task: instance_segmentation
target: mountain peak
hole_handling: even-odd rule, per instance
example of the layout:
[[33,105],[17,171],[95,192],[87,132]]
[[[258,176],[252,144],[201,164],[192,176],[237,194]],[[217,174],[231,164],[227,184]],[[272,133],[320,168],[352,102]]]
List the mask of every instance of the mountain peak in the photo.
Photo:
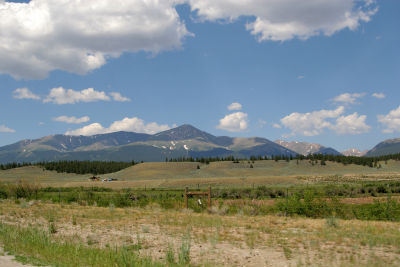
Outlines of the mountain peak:
[[369,150],[362,151],[358,149],[354,148],[351,148],[341,152],[343,155],[348,156],[354,156],[361,157],[365,155],[368,151]]
[[212,135],[202,131],[189,124],[185,124],[166,131],[164,131],[154,135],[153,138],[159,140],[178,140],[193,139],[200,138],[198,139],[203,139],[207,141],[216,137]]

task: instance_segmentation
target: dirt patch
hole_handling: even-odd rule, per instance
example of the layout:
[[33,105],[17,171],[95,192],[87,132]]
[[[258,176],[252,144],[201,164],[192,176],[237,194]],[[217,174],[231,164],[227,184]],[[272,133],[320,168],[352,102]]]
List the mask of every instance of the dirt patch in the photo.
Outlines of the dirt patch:
[[[330,227],[324,219],[313,219],[272,216],[225,216],[203,213],[194,213],[189,210],[177,211],[167,211],[154,206],[145,209],[85,207],[74,205],[65,205],[49,204],[37,202],[26,209],[12,202],[0,202],[0,220],[7,223],[25,226],[32,225],[47,230],[50,222],[54,224],[57,231],[53,237],[74,242],[83,242],[86,246],[101,247],[126,246],[144,256],[149,256],[158,261],[165,262],[169,251],[173,251],[176,262],[183,243],[190,242],[190,260],[193,265],[224,266],[296,266],[300,265],[311,266],[346,266],[353,265],[396,266],[400,261],[400,223],[388,222],[338,221],[336,227]],[[254,205],[264,205],[264,201],[255,201]]]

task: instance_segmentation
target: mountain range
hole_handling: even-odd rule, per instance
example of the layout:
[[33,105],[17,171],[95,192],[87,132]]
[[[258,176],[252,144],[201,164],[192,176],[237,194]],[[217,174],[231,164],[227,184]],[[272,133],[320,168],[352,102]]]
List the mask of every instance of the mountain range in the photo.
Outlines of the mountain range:
[[17,162],[27,162],[71,160],[127,161],[163,161],[167,158],[190,157],[224,157],[232,155],[236,157],[265,156],[283,155],[288,156],[298,154],[265,138],[254,137],[250,138],[236,138],[224,136],[215,136],[200,130],[190,125],[183,125],[179,127],[152,135],[130,132],[118,132],[89,136],[53,135],[34,140],[25,140],[6,146],[0,147],[0,163]]
[[342,155],[341,153],[332,148],[323,146],[319,144],[303,142],[294,141],[290,142],[281,140],[276,140],[275,143],[276,143],[293,151],[294,151],[299,154],[307,156],[307,155],[312,154],[322,154],[327,155],[325,154],[334,155]]
[[[299,154],[323,154],[342,155],[337,150],[317,144],[302,142],[288,142],[280,140],[273,142],[267,139],[258,137],[242,138],[223,136],[214,136],[187,124],[152,135],[148,134],[129,132],[117,132],[87,136],[53,135],[33,140],[24,140],[13,144],[0,147],[0,163],[19,162],[29,162],[71,160],[123,161],[163,161],[167,158],[192,157],[220,157],[233,156],[241,158],[247,158],[251,156],[287,156]],[[376,156],[391,153],[400,153],[400,139],[390,139],[379,144],[365,155],[368,156]],[[342,152],[346,155],[361,156],[364,152],[354,149]]]

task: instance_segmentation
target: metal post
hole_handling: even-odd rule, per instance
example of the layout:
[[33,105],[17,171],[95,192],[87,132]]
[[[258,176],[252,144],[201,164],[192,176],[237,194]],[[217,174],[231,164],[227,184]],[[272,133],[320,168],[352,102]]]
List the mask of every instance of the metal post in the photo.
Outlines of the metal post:
[[212,206],[211,201],[211,186],[209,186],[208,189],[208,208],[211,208],[211,204]]
[[285,216],[289,215],[288,214],[288,189],[287,187],[286,194],[286,205]]
[[186,209],[188,209],[188,187],[185,188],[185,193],[184,197],[185,205]]

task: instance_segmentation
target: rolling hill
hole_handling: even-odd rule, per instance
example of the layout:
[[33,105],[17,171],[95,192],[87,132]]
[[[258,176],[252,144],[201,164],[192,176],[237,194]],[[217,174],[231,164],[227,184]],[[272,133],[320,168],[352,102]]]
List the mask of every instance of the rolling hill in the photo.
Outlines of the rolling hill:
[[247,138],[238,138],[223,136],[215,136],[200,130],[190,125],[184,125],[152,135],[132,132],[118,132],[89,136],[54,135],[32,140],[25,140],[6,146],[0,147],[0,163],[17,162],[36,162],[43,161],[76,160],[117,161],[163,161],[167,158],[190,157],[220,157],[233,156],[243,158],[253,156],[296,155],[296,152],[282,146],[264,138],[255,137]]
[[395,154],[400,153],[400,138],[396,138],[394,139],[389,139],[382,142],[378,144],[365,155],[366,156],[372,157],[375,156],[380,156],[384,155]]

